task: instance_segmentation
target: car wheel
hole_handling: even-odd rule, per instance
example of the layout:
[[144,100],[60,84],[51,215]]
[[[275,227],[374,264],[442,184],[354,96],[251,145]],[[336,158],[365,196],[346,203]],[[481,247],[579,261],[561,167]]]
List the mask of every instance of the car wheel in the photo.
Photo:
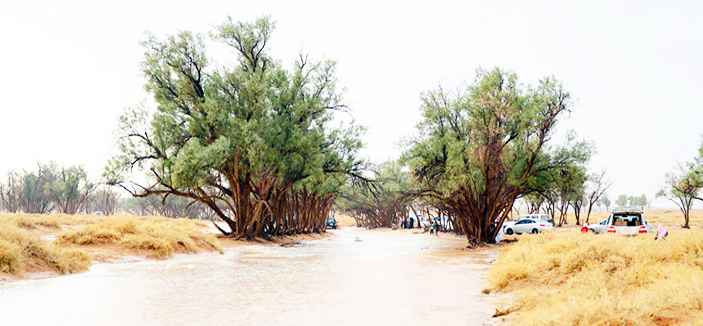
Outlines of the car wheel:
[[590,232],[596,234],[596,233],[595,229],[589,229]]
[[509,229],[506,229],[505,233],[508,235],[512,235],[514,233],[512,229],[508,228]]
[[534,234],[540,233],[539,232],[539,230],[537,228],[533,228],[531,233]]

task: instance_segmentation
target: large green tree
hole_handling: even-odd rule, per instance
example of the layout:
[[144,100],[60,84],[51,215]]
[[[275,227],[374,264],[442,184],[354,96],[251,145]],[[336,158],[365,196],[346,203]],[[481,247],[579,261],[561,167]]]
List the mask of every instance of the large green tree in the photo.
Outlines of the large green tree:
[[[141,69],[147,80],[146,89],[154,95],[157,106],[154,114],[144,108],[130,110],[120,119],[120,153],[111,160],[105,174],[111,183],[120,185],[135,196],[168,195],[180,196],[205,205],[214,211],[229,227],[219,229],[226,234],[249,238],[287,232],[318,231],[324,228],[324,215],[331,205],[328,197],[333,196],[350,175],[358,176],[363,163],[356,156],[361,144],[358,138],[359,129],[351,126],[332,127],[333,112],[345,109],[336,86],[335,63],[330,61],[311,63],[302,54],[292,70],[283,69],[280,62],[269,56],[267,48],[274,26],[270,18],[264,17],[250,23],[234,22],[230,19],[217,27],[211,34],[214,40],[228,46],[239,60],[232,66],[214,66],[209,62],[203,35],[186,32],[160,40],[152,36],[142,43],[147,52]],[[148,183],[129,182],[131,170],[135,168],[147,172]],[[315,218],[315,227],[300,227],[304,218]],[[317,207],[313,213],[309,211],[311,206]]]
[[550,160],[546,146],[560,117],[568,110],[571,102],[569,93],[552,77],[544,78],[534,87],[521,86],[515,74],[496,68],[492,70],[479,70],[475,82],[464,91],[453,95],[441,89],[423,94],[422,99],[423,120],[418,126],[420,137],[411,142],[404,156],[412,169],[425,195],[442,200],[456,218],[456,227],[467,236],[470,245],[493,242],[498,229],[507,216],[516,200],[529,192],[529,183],[537,174],[550,168]]

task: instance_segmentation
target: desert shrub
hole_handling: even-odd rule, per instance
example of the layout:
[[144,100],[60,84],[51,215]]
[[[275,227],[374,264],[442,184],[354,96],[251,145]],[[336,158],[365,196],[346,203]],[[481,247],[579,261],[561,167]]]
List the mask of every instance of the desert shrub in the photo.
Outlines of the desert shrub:
[[154,251],[159,258],[171,257],[174,251],[174,247],[169,242],[162,238],[141,234],[142,235],[127,234],[120,240],[119,245],[126,248],[135,249],[140,249]]
[[501,290],[515,293],[508,309],[518,315],[511,319],[515,324],[536,325],[637,325],[673,323],[702,313],[703,304],[703,233],[699,232],[672,233],[665,241],[655,241],[653,235],[631,237],[585,234],[572,234],[560,236],[549,234],[521,237],[519,242],[504,248],[489,274],[490,290]]
[[83,245],[101,243],[113,243],[120,240],[122,238],[122,234],[115,229],[107,228],[102,225],[90,224],[92,225],[87,225],[77,230],[71,230],[65,231],[57,235],[57,242],[62,243],[73,243]]
[[5,213],[0,215],[0,221],[12,221],[21,227],[32,230],[41,227],[53,229],[59,229],[63,226],[69,226],[89,224],[95,223],[104,218],[103,216],[85,215],[52,214],[36,214],[14,213]]
[[39,226],[56,229],[60,228],[60,224],[58,220],[54,218],[52,219],[48,218],[47,219],[48,215],[38,214],[15,214],[11,215],[2,216],[8,220],[13,220],[17,225],[26,229],[35,229]]
[[[3,238],[0,238],[0,272],[1,271],[13,274],[21,274],[25,272],[26,264],[23,257],[22,252],[22,248],[19,244],[12,241],[9,241]],[[0,234],[0,237],[4,237],[4,234]]]
[[57,271],[61,273],[71,273],[86,270],[90,264],[90,260],[88,256],[80,252],[68,251],[57,247],[50,242],[41,240],[37,234],[28,231],[18,225],[16,220],[0,220],[0,270],[13,274],[22,275],[33,267],[43,262]]
[[181,219],[172,219],[160,217],[105,217],[92,224],[86,225],[76,230],[68,230],[57,235],[57,242],[62,243],[72,243],[80,245],[97,244],[110,244],[130,249],[140,249],[154,251],[159,258],[171,257],[175,252],[195,253],[201,251],[223,251],[215,235],[203,232],[201,223],[197,221]]

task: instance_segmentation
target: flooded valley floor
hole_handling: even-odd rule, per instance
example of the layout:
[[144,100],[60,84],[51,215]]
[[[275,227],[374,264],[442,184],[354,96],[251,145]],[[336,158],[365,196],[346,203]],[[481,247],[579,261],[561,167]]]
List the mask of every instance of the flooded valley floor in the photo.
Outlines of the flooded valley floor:
[[486,286],[485,277],[496,254],[493,250],[458,250],[467,242],[445,233],[438,238],[425,234],[414,234],[408,230],[398,231],[345,228],[331,231],[333,236],[290,247],[274,245],[249,245],[230,248],[223,254],[180,255],[171,260],[95,264],[88,272],[67,276],[0,284],[0,314],[4,325],[436,325],[492,325],[496,320],[492,318],[497,298],[480,293]]

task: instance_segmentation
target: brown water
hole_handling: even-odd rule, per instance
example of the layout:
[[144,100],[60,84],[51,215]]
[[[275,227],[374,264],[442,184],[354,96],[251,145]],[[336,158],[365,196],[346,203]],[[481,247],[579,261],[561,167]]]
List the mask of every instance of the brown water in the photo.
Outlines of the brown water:
[[145,261],[110,264],[96,264],[86,273],[39,280],[29,280],[0,285],[0,325],[482,325],[491,324],[496,299],[481,293],[489,266],[487,262],[496,258],[492,252],[456,250],[460,243],[447,234],[439,238],[399,231],[369,231],[352,227],[333,231],[333,236],[294,247],[252,245],[228,249],[225,254],[182,255],[167,261]]

